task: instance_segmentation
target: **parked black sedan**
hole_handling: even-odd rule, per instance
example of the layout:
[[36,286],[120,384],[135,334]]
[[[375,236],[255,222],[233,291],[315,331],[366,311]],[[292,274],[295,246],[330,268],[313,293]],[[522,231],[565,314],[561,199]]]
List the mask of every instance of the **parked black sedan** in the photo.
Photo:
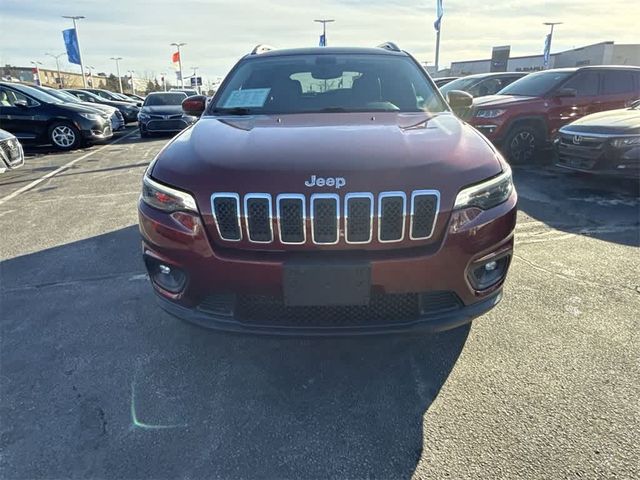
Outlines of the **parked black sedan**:
[[102,97],[85,90],[77,89],[66,89],[65,91],[75,96],[81,100],[87,102],[112,106],[119,109],[126,123],[134,122],[137,121],[137,116],[140,110],[136,105],[130,102],[111,100]]
[[141,137],[146,137],[153,133],[175,133],[180,131],[196,122],[198,117],[191,116],[184,114],[181,105],[183,100],[187,98],[187,94],[180,92],[156,92],[148,94],[138,117],[140,133]]
[[23,165],[24,161],[24,153],[21,145],[14,135],[4,130],[0,129],[0,174],[7,170],[15,169]]
[[604,175],[640,178],[640,99],[629,108],[606,111],[585,116],[576,121],[561,128],[556,143],[559,159],[557,165],[563,168],[584,172]]
[[124,118],[119,110],[115,107],[97,103],[84,102],[75,96],[63,90],[48,87],[38,86],[30,86],[33,88],[40,90],[53,96],[66,103],[72,103],[79,104],[98,111],[98,113],[104,113],[108,115],[111,122],[112,129],[114,132],[125,128],[125,123]]
[[69,150],[80,147],[83,143],[109,139],[113,135],[109,116],[96,110],[79,105],[66,103],[48,94],[26,85],[7,82],[0,82],[0,124],[2,128],[12,133],[21,141],[26,141],[52,145],[61,150]]

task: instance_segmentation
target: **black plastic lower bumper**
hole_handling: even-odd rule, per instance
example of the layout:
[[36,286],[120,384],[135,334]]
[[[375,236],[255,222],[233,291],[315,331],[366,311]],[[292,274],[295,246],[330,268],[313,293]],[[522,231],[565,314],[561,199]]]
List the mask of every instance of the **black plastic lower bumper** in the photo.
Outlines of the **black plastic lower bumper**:
[[181,319],[207,328],[235,332],[274,335],[301,336],[346,336],[420,332],[428,333],[448,330],[461,326],[486,313],[499,303],[502,298],[502,288],[489,297],[471,305],[463,307],[455,311],[421,316],[414,320],[404,322],[400,321],[384,324],[349,326],[340,326],[332,325],[324,327],[316,326],[266,325],[262,323],[258,324],[245,321],[241,322],[232,317],[214,314],[196,309],[186,308],[156,294],[160,305],[165,311]]

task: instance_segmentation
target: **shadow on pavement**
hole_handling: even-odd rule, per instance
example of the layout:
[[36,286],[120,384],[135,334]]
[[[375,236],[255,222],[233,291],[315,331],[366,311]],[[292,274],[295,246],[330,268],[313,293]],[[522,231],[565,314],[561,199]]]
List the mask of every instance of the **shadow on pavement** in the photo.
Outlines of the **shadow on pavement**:
[[106,234],[8,260],[0,264],[2,278],[1,423],[2,472],[5,478],[66,477],[135,478],[409,478],[421,456],[423,418],[453,368],[468,336],[468,327],[437,335],[340,338],[282,338],[223,334],[188,325],[163,313],[156,305],[141,262],[137,226],[132,226]]
[[519,196],[518,208],[529,216],[548,225],[557,230],[591,237],[606,241],[627,245],[640,245],[640,198],[638,194],[638,182],[630,179],[609,178],[568,172],[557,167],[540,165],[514,166],[514,180]]

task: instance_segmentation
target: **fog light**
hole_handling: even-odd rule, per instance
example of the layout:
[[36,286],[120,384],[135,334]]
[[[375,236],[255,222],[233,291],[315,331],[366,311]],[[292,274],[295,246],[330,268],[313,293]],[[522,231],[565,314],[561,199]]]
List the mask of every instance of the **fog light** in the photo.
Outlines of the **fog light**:
[[498,265],[496,261],[491,261],[491,262],[486,263],[484,267],[487,272],[493,271],[497,268],[497,264]]
[[509,255],[478,265],[472,266],[469,272],[469,281],[476,290],[484,290],[500,282],[505,277],[509,263],[510,257]]
[[166,291],[173,293],[178,293],[184,289],[187,281],[187,276],[182,270],[174,266],[170,266],[146,254],[144,258],[149,275],[153,282]]

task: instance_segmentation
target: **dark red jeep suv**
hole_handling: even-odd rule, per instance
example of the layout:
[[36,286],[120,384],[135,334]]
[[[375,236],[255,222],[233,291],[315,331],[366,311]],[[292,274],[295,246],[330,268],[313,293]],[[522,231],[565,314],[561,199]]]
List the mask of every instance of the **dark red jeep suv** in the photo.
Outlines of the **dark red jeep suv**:
[[145,264],[162,307],[176,316],[209,327],[236,331],[326,335],[450,329],[468,322],[498,304],[512,255],[517,199],[508,165],[484,136],[455,117],[450,108],[470,106],[471,98],[463,92],[450,92],[448,105],[419,62],[390,42],[377,48],[325,48],[274,50],[259,46],[236,64],[208,105],[203,97],[192,97],[182,102],[185,113],[202,116],[196,124],[172,139],[153,161],[144,175],[139,217]]
[[530,74],[510,84],[495,95],[487,96],[474,100],[473,107],[461,115],[502,150],[511,163],[526,163],[532,159],[537,150],[551,145],[561,127],[591,113],[628,107],[640,97],[640,68],[631,66],[591,66],[587,67],[554,69]]

